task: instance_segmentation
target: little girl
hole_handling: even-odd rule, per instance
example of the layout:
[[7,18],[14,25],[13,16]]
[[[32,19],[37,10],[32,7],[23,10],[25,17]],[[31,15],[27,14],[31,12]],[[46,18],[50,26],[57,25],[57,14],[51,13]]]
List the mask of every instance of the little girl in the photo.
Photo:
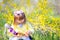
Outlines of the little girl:
[[31,40],[30,35],[30,34],[34,32],[33,28],[30,24],[30,23],[26,21],[26,18],[24,13],[21,9],[20,11],[15,11],[14,14],[14,23],[10,24],[6,23],[5,26],[5,31],[4,32],[6,36],[6,33],[9,39],[10,40]]

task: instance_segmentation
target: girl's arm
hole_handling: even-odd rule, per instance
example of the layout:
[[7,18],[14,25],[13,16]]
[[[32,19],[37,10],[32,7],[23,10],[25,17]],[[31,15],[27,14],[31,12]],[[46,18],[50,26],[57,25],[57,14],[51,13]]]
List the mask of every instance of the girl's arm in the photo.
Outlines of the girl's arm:
[[8,27],[10,26],[6,23],[4,26],[4,34],[3,32],[4,39],[8,38],[7,35],[7,27]]
[[10,25],[6,23],[4,26],[4,34],[7,34],[7,29],[11,28],[10,27]]

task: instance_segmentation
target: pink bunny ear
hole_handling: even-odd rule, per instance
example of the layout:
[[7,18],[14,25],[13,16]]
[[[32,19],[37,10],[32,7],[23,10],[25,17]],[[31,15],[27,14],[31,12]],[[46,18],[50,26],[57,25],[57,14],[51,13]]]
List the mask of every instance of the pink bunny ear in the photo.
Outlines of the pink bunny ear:
[[20,10],[20,13],[24,13],[23,10]]
[[18,11],[14,11],[14,15],[18,14],[22,15],[24,13],[23,10],[18,10],[20,11],[16,10]]
[[24,13],[23,10],[18,10],[20,11],[14,11],[14,15],[16,13],[20,13],[18,14]]

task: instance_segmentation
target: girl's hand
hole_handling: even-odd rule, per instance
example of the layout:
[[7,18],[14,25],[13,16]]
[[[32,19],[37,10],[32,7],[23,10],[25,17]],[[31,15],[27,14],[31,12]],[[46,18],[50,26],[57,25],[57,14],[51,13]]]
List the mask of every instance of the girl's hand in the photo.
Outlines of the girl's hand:
[[21,37],[25,34],[21,33],[17,33],[19,34],[14,36],[18,37]]
[[27,38],[31,33],[31,31],[28,31],[24,33]]

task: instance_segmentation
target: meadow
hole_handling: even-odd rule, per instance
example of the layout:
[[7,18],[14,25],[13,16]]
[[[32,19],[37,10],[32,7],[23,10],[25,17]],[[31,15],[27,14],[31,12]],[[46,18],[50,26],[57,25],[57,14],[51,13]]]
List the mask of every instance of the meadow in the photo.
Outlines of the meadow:
[[[52,5],[54,4],[49,5],[49,4],[48,0],[37,0],[39,1],[26,0],[27,1],[21,0],[20,1],[18,0],[19,1],[15,0],[16,1],[8,0],[4,0],[4,1],[0,3],[0,40],[8,40],[8,36],[7,38],[4,34],[4,24],[7,23],[11,24],[12,23],[14,19],[13,20],[14,16],[13,18],[13,12],[16,10],[21,10],[19,9],[23,10],[26,16],[28,22],[30,22],[30,23],[33,27],[35,31],[34,34],[31,35],[33,39],[34,40],[60,40],[60,15],[57,15],[57,12],[53,9],[56,7],[52,6],[50,5]],[[33,3],[32,4],[32,2],[33,2]]]

